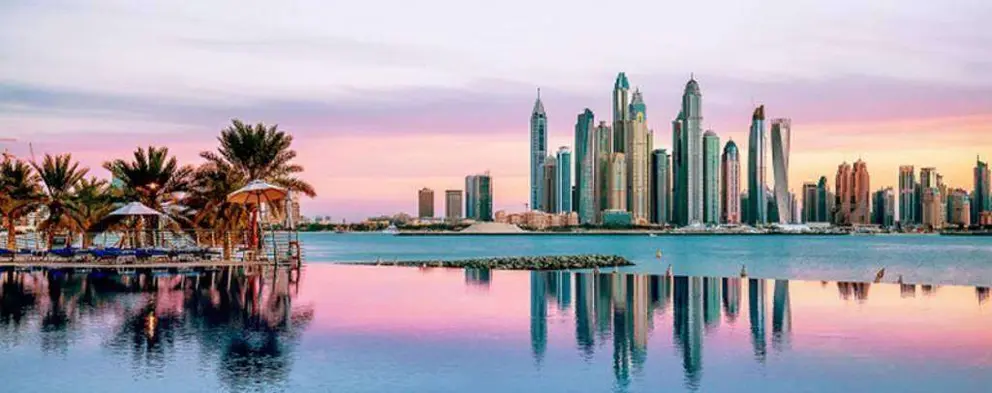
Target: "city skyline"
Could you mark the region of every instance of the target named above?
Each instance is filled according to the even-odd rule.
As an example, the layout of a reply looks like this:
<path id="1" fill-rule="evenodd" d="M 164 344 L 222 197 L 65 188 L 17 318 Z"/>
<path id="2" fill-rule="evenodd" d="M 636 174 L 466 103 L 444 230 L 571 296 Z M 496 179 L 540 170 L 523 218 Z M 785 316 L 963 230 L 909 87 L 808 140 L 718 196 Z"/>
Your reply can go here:
<path id="1" fill-rule="evenodd" d="M 644 17 L 674 12 L 706 14 L 720 28 L 694 37 L 695 43 L 665 40 L 685 27 L 681 20 L 665 26 L 644 22 L 636 36 L 651 51 L 618 50 L 609 36 L 560 21 L 596 18 L 606 5 L 577 9 L 542 3 L 539 10 L 563 16 L 550 25 L 534 22 L 539 15 L 530 4 L 510 2 L 499 9 L 532 41 L 485 35 L 489 18 L 445 18 L 436 31 L 398 34 L 416 18 L 388 18 L 363 24 L 349 21 L 331 26 L 321 22 L 338 10 L 312 4 L 304 14 L 274 5 L 272 9 L 209 5 L 183 10 L 107 3 L 99 7 L 69 5 L 57 10 L 20 3 L 0 6 L 0 76 L 0 121 L 14 141 L 1 144 L 17 156 L 29 157 L 28 141 L 37 153 L 70 151 L 97 175 L 106 176 L 99 164 L 107 157 L 125 157 L 138 145 L 165 144 L 184 162 L 198 163 L 197 153 L 210 147 L 215 132 L 236 116 L 250 122 L 277 123 L 297 138 L 300 164 L 312 169 L 306 176 L 317 188 L 318 198 L 301 200 L 303 212 L 352 219 L 411 210 L 410 192 L 426 185 L 436 190 L 460 188 L 465 174 L 490 170 L 497 181 L 494 210 L 520 210 L 528 199 L 527 147 L 520 113 L 529 109 L 539 85 L 548 115 L 548 146 L 572 145 L 575 114 L 587 107 L 609 123 L 612 119 L 606 91 L 619 70 L 628 73 L 631 91 L 640 87 L 653 120 L 654 148 L 672 149 L 668 122 L 679 105 L 679 92 L 691 72 L 700 80 L 707 100 L 704 126 L 747 151 L 747 116 L 756 104 L 765 104 L 770 118 L 789 117 L 793 122 L 789 184 L 795 194 L 802 183 L 830 175 L 838 162 L 863 159 L 871 165 L 873 189 L 897 185 L 898 166 L 937 167 L 951 187 L 970 188 L 974 156 L 991 156 L 992 78 L 980 65 L 989 62 L 989 37 L 982 22 L 990 9 L 980 2 L 958 4 L 953 10 L 922 2 L 903 2 L 896 13 L 885 5 L 853 3 L 812 11 L 787 2 L 771 7 L 731 7 L 714 13 L 704 6 L 640 4 Z M 398 14 L 423 16 L 417 24 L 441 20 L 429 10 L 452 5 L 434 4 L 427 6 L 398 5 Z M 747 27 L 728 22 L 759 11 L 768 24 Z M 591 47 L 597 48 L 596 60 L 578 64 L 569 60 Z M 374 12 L 375 4 L 347 5 L 351 13 Z M 258 28 L 253 33 L 230 27 L 247 22 Z M 929 39 L 919 39 L 915 31 L 941 32 Z M 378 157 L 374 165 L 354 165 L 371 155 Z M 732 60 L 745 57 L 752 60 L 745 67 Z"/>

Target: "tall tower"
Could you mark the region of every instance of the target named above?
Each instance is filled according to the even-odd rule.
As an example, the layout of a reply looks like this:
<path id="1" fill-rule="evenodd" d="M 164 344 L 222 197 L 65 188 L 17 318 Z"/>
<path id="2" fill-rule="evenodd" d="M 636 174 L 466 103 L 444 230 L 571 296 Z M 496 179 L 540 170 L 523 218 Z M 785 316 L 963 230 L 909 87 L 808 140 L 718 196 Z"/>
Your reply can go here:
<path id="1" fill-rule="evenodd" d="M 610 181 L 610 161 L 613 150 L 613 140 L 612 131 L 605 121 L 601 121 L 596 128 L 595 133 L 596 154 L 595 195 L 595 214 L 597 217 L 596 221 L 599 222 L 599 215 L 604 210 L 609 209 Z"/>
<path id="2" fill-rule="evenodd" d="M 571 168 L 572 154 L 570 150 L 566 145 L 559 148 L 556 154 L 557 168 L 556 179 L 557 201 L 556 212 L 569 212 L 573 211 L 572 202 L 572 177 Z"/>
<path id="3" fill-rule="evenodd" d="M 853 205 L 854 195 L 852 169 L 849 163 L 844 162 L 838 168 L 835 181 L 836 195 L 836 201 L 832 223 L 839 225 L 851 225 L 851 213 L 853 209 Z"/>
<path id="4" fill-rule="evenodd" d="M 544 210 L 542 204 L 544 197 L 542 190 L 543 171 L 544 161 L 547 155 L 547 119 L 543 104 L 540 95 L 540 89 L 538 89 L 538 95 L 533 107 L 530 122 L 530 207 L 536 210 Z"/>
<path id="5" fill-rule="evenodd" d="M 992 195 L 990 195 L 990 180 L 991 180 L 989 167 L 987 162 L 980 161 L 980 158 L 976 158 L 976 165 L 974 169 L 974 188 L 970 202 L 971 214 L 970 224 L 980 224 L 981 212 L 992 211 Z"/>
<path id="6" fill-rule="evenodd" d="M 418 191 L 418 218 L 430 218 L 434 217 L 434 194 L 433 190 L 426 187 Z"/>
<path id="7" fill-rule="evenodd" d="M 687 179 L 685 178 L 684 163 L 686 160 L 684 146 L 683 112 L 680 112 L 672 122 L 673 147 L 672 158 L 673 195 L 672 212 L 672 222 L 678 225 L 684 225 L 684 219 L 687 206 L 685 196 L 685 192 L 687 185 Z"/>
<path id="8" fill-rule="evenodd" d="M 624 150 L 627 162 L 627 206 L 632 215 L 633 222 L 637 224 L 646 224 L 650 218 L 649 205 L 649 157 L 650 153 L 648 143 L 649 134 L 646 121 L 646 107 L 639 89 L 634 91 L 628 113 L 630 119 L 625 126 L 627 145 Z"/>
<path id="9" fill-rule="evenodd" d="M 818 204 L 817 198 L 818 196 L 818 191 L 817 184 L 812 182 L 804 182 L 802 188 L 802 207 L 801 222 L 806 223 L 816 222 L 816 211 Z"/>
<path id="10" fill-rule="evenodd" d="M 626 144 L 629 131 L 627 128 L 630 118 L 629 107 L 630 104 L 629 85 L 627 78 L 624 72 L 620 72 L 616 79 L 613 94 L 613 144 L 614 152 L 625 153 Z"/>
<path id="11" fill-rule="evenodd" d="M 669 160 L 669 156 L 665 149 L 658 149 L 652 151 L 651 168 L 651 202 L 652 207 L 651 222 L 658 224 L 666 224 L 670 222 L 671 218 L 671 174 Z"/>
<path id="12" fill-rule="evenodd" d="M 759 225 L 767 223 L 767 205 L 765 195 L 766 187 L 766 142 L 764 126 L 764 105 L 757 107 L 753 112 L 749 138 L 748 165 L 748 216 L 752 225 Z"/>
<path id="13" fill-rule="evenodd" d="M 685 200 L 685 216 L 681 216 L 684 225 L 698 224 L 703 222 L 703 174 L 702 121 L 701 102 L 702 98 L 698 84 L 693 77 L 686 85 L 682 99 L 682 121 L 683 134 L 682 145 L 685 161 L 681 163 L 686 186 L 682 192 Z"/>
<path id="14" fill-rule="evenodd" d="M 462 209 L 462 190 L 445 190 L 445 218 L 449 221 L 457 221 L 461 219 Z"/>
<path id="15" fill-rule="evenodd" d="M 611 210 L 627 210 L 626 201 L 626 162 L 624 153 L 612 153 L 609 162 L 609 184 L 608 207 Z"/>
<path id="16" fill-rule="evenodd" d="M 558 201 L 558 193 L 557 186 L 558 178 L 557 174 L 558 170 L 558 164 L 555 156 L 548 156 L 545 160 L 543 171 L 542 189 L 543 197 L 541 205 L 544 208 L 541 210 L 549 213 L 557 213 Z"/>
<path id="17" fill-rule="evenodd" d="M 578 115 L 575 131 L 575 179 L 576 199 L 574 208 L 578 213 L 580 224 L 590 224 L 595 222 L 597 214 L 595 201 L 596 193 L 597 154 L 594 115 L 588 108 Z"/>
<path id="18" fill-rule="evenodd" d="M 821 176 L 817 184 L 816 210 L 815 217 L 816 217 L 815 222 L 830 222 L 831 213 L 833 201 L 829 191 L 828 180 L 826 176 Z"/>
<path id="19" fill-rule="evenodd" d="M 916 190 L 917 186 L 915 176 L 915 168 L 909 165 L 899 167 L 898 193 L 899 197 L 899 221 L 902 226 L 919 224 L 919 219 L 916 215 L 917 194 Z"/>
<path id="20" fill-rule="evenodd" d="M 789 188 L 788 184 L 789 162 L 789 158 L 791 143 L 791 119 L 773 119 L 771 122 L 771 138 L 772 160 L 775 181 L 774 188 L 774 192 L 779 214 L 779 223 L 785 224 L 793 222 L 793 214 L 792 210 L 789 206 Z"/>
<path id="21" fill-rule="evenodd" d="M 724 148 L 722 160 L 721 183 L 722 187 L 721 196 L 721 222 L 729 224 L 740 224 L 741 220 L 740 191 L 740 161 L 738 149 L 734 142 L 730 139 Z"/>
<path id="22" fill-rule="evenodd" d="M 704 223 L 714 225 L 720 223 L 720 143 L 718 135 L 711 130 L 707 130 L 704 135 L 703 140 L 703 154 L 704 158 L 703 167 L 703 197 Z"/>

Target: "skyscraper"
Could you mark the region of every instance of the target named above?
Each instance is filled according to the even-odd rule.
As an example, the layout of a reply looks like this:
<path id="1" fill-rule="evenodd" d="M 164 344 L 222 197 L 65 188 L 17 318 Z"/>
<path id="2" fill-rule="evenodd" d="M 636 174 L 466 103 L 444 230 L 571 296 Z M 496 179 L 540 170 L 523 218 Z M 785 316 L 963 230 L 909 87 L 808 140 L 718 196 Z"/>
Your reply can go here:
<path id="1" fill-rule="evenodd" d="M 612 129 L 607 125 L 605 121 L 601 121 L 595 131 L 596 159 L 595 190 L 595 208 L 596 222 L 600 222 L 599 217 L 603 210 L 609 209 L 610 181 L 610 161 L 613 150 L 613 142 Z"/>
<path id="2" fill-rule="evenodd" d="M 627 210 L 626 201 L 626 163 L 624 153 L 612 153 L 609 164 L 609 193 L 608 208 L 611 210 Z"/>
<path id="3" fill-rule="evenodd" d="M 761 225 L 767 223 L 767 205 L 765 196 L 766 182 L 765 175 L 766 171 L 765 156 L 766 144 L 764 126 L 764 105 L 756 108 L 753 113 L 749 139 L 748 164 L 748 203 L 749 223 L 753 225 Z"/>
<path id="4" fill-rule="evenodd" d="M 885 228 L 894 226 L 895 208 L 895 193 L 891 187 L 887 187 L 879 190 L 874 193 L 873 198 L 872 224 L 878 225 Z"/>
<path id="5" fill-rule="evenodd" d="M 630 103 L 629 84 L 626 76 L 624 72 L 620 72 L 615 81 L 615 86 L 613 92 L 613 148 L 613 152 L 626 153 L 627 139 L 629 131 L 627 128 L 630 118 L 629 107 Z"/>
<path id="6" fill-rule="evenodd" d="M 774 188 L 775 199 L 778 206 L 779 216 L 779 223 L 789 223 L 793 222 L 792 211 L 788 204 L 789 198 L 788 174 L 789 170 L 789 158 L 791 143 L 791 120 L 787 119 L 773 119 L 771 122 L 771 144 L 773 169 L 775 181 Z"/>
<path id="7" fill-rule="evenodd" d="M 462 207 L 462 190 L 445 190 L 445 218 L 450 221 L 456 221 L 461 219 Z"/>
<path id="8" fill-rule="evenodd" d="M 542 210 L 549 213 L 557 213 L 558 201 L 558 191 L 557 187 L 558 181 L 558 170 L 557 159 L 553 156 L 548 156 L 545 160 L 543 174 L 544 178 L 541 185 L 543 197 L 541 202 Z"/>
<path id="9" fill-rule="evenodd" d="M 544 197 L 541 188 L 543 177 L 542 171 L 547 153 L 547 119 L 542 101 L 540 97 L 540 89 L 538 89 L 538 95 L 533 108 L 530 120 L 530 201 L 531 209 L 538 210 L 543 210 L 541 204 Z"/>
<path id="10" fill-rule="evenodd" d="M 802 201 L 802 213 L 801 218 L 804 223 L 817 222 L 817 207 L 819 203 L 817 199 L 818 195 L 818 188 L 816 183 L 810 182 L 806 182 L 803 184 Z"/>
<path id="11" fill-rule="evenodd" d="M 722 188 L 721 195 L 721 222 L 729 224 L 740 224 L 741 220 L 740 189 L 740 161 L 738 148 L 734 142 L 731 140 L 727 142 L 724 148 L 722 160 L 721 183 Z"/>
<path id="12" fill-rule="evenodd" d="M 851 225 L 850 214 L 852 210 L 854 195 L 852 186 L 853 184 L 852 167 L 847 162 L 843 162 L 838 168 L 835 180 L 836 196 L 836 202 L 834 210 L 832 222 L 838 225 Z"/>
<path id="13" fill-rule="evenodd" d="M 815 216 L 817 217 L 814 221 L 824 223 L 831 222 L 831 212 L 833 208 L 833 198 L 832 194 L 829 190 L 828 180 L 826 176 L 821 176 L 817 184 L 817 196 L 816 203 L 817 203 Z"/>
<path id="14" fill-rule="evenodd" d="M 899 221 L 902 226 L 919 224 L 919 220 L 916 215 L 917 193 L 916 189 L 917 187 L 915 176 L 915 170 L 913 166 L 900 166 L 898 183 L 899 193 Z"/>
<path id="15" fill-rule="evenodd" d="M 418 191 L 418 218 L 430 218 L 434 217 L 434 193 L 432 189 L 424 188 Z"/>
<path id="16" fill-rule="evenodd" d="M 924 188 L 921 183 L 922 197 L 921 201 L 922 211 L 922 218 L 921 222 L 924 227 L 934 230 L 942 229 L 944 218 L 942 214 L 943 210 L 941 202 L 940 190 L 936 187 L 928 187 Z"/>
<path id="17" fill-rule="evenodd" d="M 627 113 L 629 118 L 624 127 L 626 132 L 625 141 L 627 145 L 624 150 L 627 164 L 627 206 L 632 215 L 633 222 L 637 224 L 646 224 L 650 218 L 649 205 L 649 179 L 650 153 L 648 144 L 649 134 L 646 121 L 646 107 L 640 90 L 634 91 Z"/>
<path id="18" fill-rule="evenodd" d="M 855 194 L 854 207 L 851 220 L 853 224 L 868 224 L 870 221 L 870 179 L 866 164 L 860 159 L 854 163 L 853 171 L 854 181 L 853 189 Z"/>
<path id="19" fill-rule="evenodd" d="M 558 149 L 556 156 L 557 166 L 557 173 L 556 188 L 558 193 L 556 211 L 559 212 L 569 212 L 573 211 L 572 202 L 572 187 L 571 158 L 572 154 L 570 150 L 567 146 L 563 146 Z"/>
<path id="20" fill-rule="evenodd" d="M 978 157 L 974 171 L 974 188 L 970 202 L 971 212 L 971 218 L 970 222 L 977 225 L 980 221 L 981 212 L 992 211 L 992 194 L 990 194 L 990 181 L 992 181 L 988 164 L 982 161 Z"/>
<path id="21" fill-rule="evenodd" d="M 578 213 L 580 223 L 585 224 L 595 223 L 597 214 L 595 198 L 597 194 L 596 190 L 597 156 L 594 114 L 588 108 L 578 115 L 575 131 L 575 180 L 576 198 L 574 207 Z"/>
<path id="22" fill-rule="evenodd" d="M 465 205 L 465 218 L 470 219 L 476 219 L 477 215 L 476 205 L 478 200 L 477 187 L 478 182 L 475 175 L 468 175 L 465 180 L 465 195 L 464 199 Z"/>
<path id="23" fill-rule="evenodd" d="M 658 224 L 666 224 L 670 222 L 671 218 L 671 174 L 669 160 L 669 155 L 665 149 L 657 149 L 652 152 L 651 169 L 651 202 L 652 207 L 651 222 Z"/>
<path id="24" fill-rule="evenodd" d="M 946 223 L 963 228 L 967 228 L 972 224 L 971 217 L 972 213 L 971 204 L 971 199 L 967 191 L 963 189 L 956 189 L 949 191 L 948 198 L 948 219 Z"/>
<path id="25" fill-rule="evenodd" d="M 684 127 L 683 114 L 681 111 L 672 122 L 673 150 L 671 159 L 672 163 L 672 193 L 673 197 L 672 206 L 672 215 L 671 222 L 680 225 L 684 225 L 684 219 L 687 206 L 685 197 L 686 181 L 685 177 L 686 173 L 683 169 L 686 158 L 683 146 L 684 136 Z"/>
<path id="26" fill-rule="evenodd" d="M 711 130 L 707 130 L 703 137 L 703 212 L 703 222 L 712 225 L 719 224 L 721 216 L 720 207 L 720 143 L 718 135 Z"/>
<path id="27" fill-rule="evenodd" d="M 703 174 L 702 121 L 701 102 L 702 98 L 698 82 L 692 78 L 686 85 L 682 99 L 682 134 L 680 155 L 685 159 L 680 162 L 680 177 L 683 182 L 679 188 L 684 208 L 684 216 L 680 215 L 682 226 L 703 223 Z"/>
<path id="28" fill-rule="evenodd" d="M 488 171 L 484 173 L 476 175 L 470 175 L 466 177 L 466 196 L 465 200 L 466 208 L 466 218 L 481 221 L 492 221 L 493 215 L 493 195 L 492 180 Z"/>
<path id="29" fill-rule="evenodd" d="M 853 167 L 845 162 L 839 166 L 835 186 L 837 190 L 836 197 L 837 202 L 835 207 L 834 222 L 838 225 L 862 225 L 870 223 L 870 181 L 866 163 L 859 159 Z"/>

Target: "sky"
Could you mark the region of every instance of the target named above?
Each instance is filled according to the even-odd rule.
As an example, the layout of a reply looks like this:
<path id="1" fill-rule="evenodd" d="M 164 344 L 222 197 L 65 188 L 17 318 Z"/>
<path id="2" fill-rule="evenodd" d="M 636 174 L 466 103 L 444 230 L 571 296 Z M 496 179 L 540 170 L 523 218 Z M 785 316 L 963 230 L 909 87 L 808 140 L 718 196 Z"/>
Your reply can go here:
<path id="1" fill-rule="evenodd" d="M 549 116 L 549 147 L 571 145 L 577 113 L 588 107 L 602 120 L 611 121 L 611 92 L 617 72 L 626 71 L 632 86 L 643 92 L 655 148 L 671 148 L 671 128 L 686 81 L 694 74 L 703 92 L 703 125 L 745 150 L 750 117 L 754 105 L 765 104 L 768 118 L 792 118 L 791 190 L 825 175 L 832 181 L 840 162 L 867 161 L 873 189 L 896 185 L 898 165 L 935 166 L 950 186 L 971 189 L 975 158 L 992 156 L 992 13 L 988 0 L 959 0 L 949 4 L 920 0 L 835 1 L 757 0 L 675 2 L 628 0 L 621 9 L 614 2 L 582 0 L 468 2 L 451 0 L 331 2 L 323 1 L 219 1 L 185 4 L 101 0 L 37 2 L 16 0 L 0 2 L 0 147 L 27 158 L 29 141 L 37 154 L 70 152 L 100 176 L 108 176 L 99 166 L 108 159 L 129 156 L 138 145 L 167 145 L 184 163 L 199 164 L 198 152 L 216 148 L 216 135 L 234 119 L 272 124 L 293 134 L 304 178 L 314 185 L 319 196 L 302 202 L 303 213 L 355 220 L 378 214 L 416 211 L 418 188 L 435 188 L 436 211 L 443 211 L 442 189 L 462 189 L 466 175 L 488 170 L 493 174 L 495 209 L 523 210 L 528 198 L 528 121 L 538 87 Z"/>

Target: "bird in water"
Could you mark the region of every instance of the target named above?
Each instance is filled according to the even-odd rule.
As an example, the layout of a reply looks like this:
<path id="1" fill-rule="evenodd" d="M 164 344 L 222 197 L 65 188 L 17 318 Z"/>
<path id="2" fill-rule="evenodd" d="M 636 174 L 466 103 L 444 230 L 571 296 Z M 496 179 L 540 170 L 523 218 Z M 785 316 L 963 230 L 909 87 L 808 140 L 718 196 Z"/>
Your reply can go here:
<path id="1" fill-rule="evenodd" d="M 666 274 L 665 272 L 666 277 L 671 277 L 673 274 L 673 269 L 671 264 L 669 264 L 666 270 Z"/>
<path id="2" fill-rule="evenodd" d="M 747 277 L 748 273 L 747 275 L 746 266 L 744 265 L 742 265 L 742 268 L 740 274 L 741 277 Z"/>
<path id="3" fill-rule="evenodd" d="M 876 274 L 874 281 L 874 283 L 878 283 L 881 282 L 884 277 L 885 272 L 885 268 L 883 266 L 883 268 L 879 270 Z"/>

